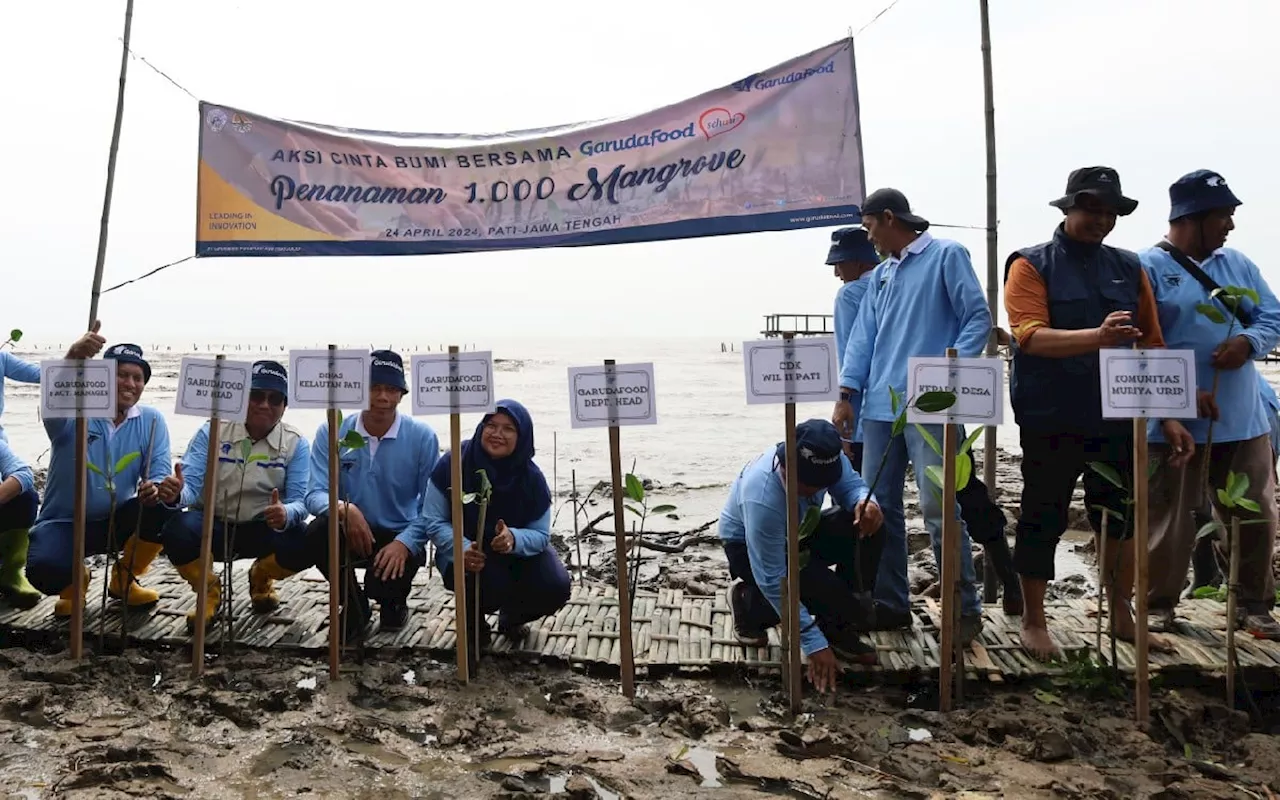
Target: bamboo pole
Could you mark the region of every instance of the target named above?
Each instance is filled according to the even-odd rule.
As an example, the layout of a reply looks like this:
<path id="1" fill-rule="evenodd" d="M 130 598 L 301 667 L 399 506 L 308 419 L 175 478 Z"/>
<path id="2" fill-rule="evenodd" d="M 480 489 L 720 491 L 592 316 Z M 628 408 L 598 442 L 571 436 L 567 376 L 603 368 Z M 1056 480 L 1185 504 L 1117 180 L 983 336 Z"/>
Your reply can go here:
<path id="1" fill-rule="evenodd" d="M 466 611 L 466 573 L 464 565 L 463 532 L 465 522 L 462 497 L 461 423 L 459 414 L 455 412 L 450 415 L 451 489 L 451 514 L 453 530 L 454 556 L 453 566 L 457 668 L 459 680 L 465 685 L 469 683 L 470 669 L 468 633 L 468 619 Z M 456 357 L 459 351 L 458 346 L 450 346 L 447 351 L 451 357 Z"/>
<path id="2" fill-rule="evenodd" d="M 786 575 L 782 589 L 784 685 L 790 711 L 793 715 L 801 713 L 803 682 L 801 659 L 799 612 L 800 600 L 799 569 L 799 528 L 798 505 L 799 501 L 798 460 L 796 437 L 796 410 L 794 402 L 786 402 L 784 412 L 786 497 L 787 509 L 786 526 L 787 544 Z M 784 360 L 795 361 L 793 347 L 794 333 L 784 333 Z"/>
<path id="3" fill-rule="evenodd" d="M 204 477 L 202 530 L 199 561 L 200 569 L 200 579 L 197 591 L 192 649 L 192 679 L 198 679 L 203 675 L 207 624 L 205 612 L 208 599 L 208 586 L 212 568 L 212 541 L 216 502 L 216 491 L 220 435 L 217 402 L 215 396 L 209 422 L 208 443 Z M 218 386 L 224 354 L 216 355 L 214 375 L 214 386 Z"/>
<path id="4" fill-rule="evenodd" d="M 960 548 L 960 524 L 956 509 L 956 452 L 958 448 L 958 431 L 953 423 L 945 422 L 943 432 L 942 541 L 941 596 L 942 613 L 940 639 L 939 710 L 948 713 L 953 705 L 953 682 L 958 683 L 957 674 L 962 677 L 964 668 L 962 649 L 957 632 L 960 610 L 959 594 Z M 947 348 L 946 355 L 948 359 L 957 358 L 957 351 L 953 348 Z M 954 694 L 961 695 L 962 688 Z"/>
<path id="5" fill-rule="evenodd" d="M 627 542 L 623 498 L 624 493 L 620 449 L 620 428 L 616 425 L 609 425 L 609 439 L 613 510 L 615 529 L 615 556 L 617 595 L 619 607 L 619 635 L 622 691 L 625 697 L 633 698 L 635 694 L 634 683 L 634 665 L 629 584 L 627 569 Z M 614 376 L 615 359 L 605 360 L 606 376 Z"/>
<path id="6" fill-rule="evenodd" d="M 983 59 L 984 113 L 986 152 L 987 248 L 987 301 L 993 324 L 986 348 L 987 357 L 995 357 L 998 351 L 995 324 L 998 317 L 1000 271 L 998 253 L 997 180 L 992 60 L 988 0 L 979 0 L 981 28 L 981 50 Z M 996 490 L 997 446 L 996 426 L 987 426 L 984 432 L 983 479 L 994 501 Z M 984 602 L 994 603 L 998 595 L 998 576 L 990 558 L 984 558 Z"/>
<path id="7" fill-rule="evenodd" d="M 338 453 L 338 436 L 340 424 L 338 411 L 335 407 L 333 392 L 331 388 L 327 412 L 328 484 L 328 521 L 329 605 L 329 672 L 331 681 L 339 680 L 340 673 L 340 656 L 343 633 L 339 608 L 341 601 L 341 582 L 347 579 L 345 569 L 340 560 L 340 544 L 338 511 L 340 467 Z M 329 344 L 330 372 L 334 371 L 337 346 Z M 350 607 L 352 605 L 349 586 L 348 613 L 352 613 Z"/>

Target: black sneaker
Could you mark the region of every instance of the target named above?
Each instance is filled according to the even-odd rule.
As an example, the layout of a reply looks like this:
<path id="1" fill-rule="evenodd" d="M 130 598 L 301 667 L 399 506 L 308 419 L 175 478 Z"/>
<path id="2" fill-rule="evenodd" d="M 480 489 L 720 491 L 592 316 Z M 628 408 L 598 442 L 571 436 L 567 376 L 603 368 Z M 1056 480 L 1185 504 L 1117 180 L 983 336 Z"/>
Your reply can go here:
<path id="1" fill-rule="evenodd" d="M 399 631 L 405 627 L 409 613 L 406 600 L 383 600 L 380 606 L 380 630 L 387 631 Z"/>
<path id="2" fill-rule="evenodd" d="M 744 645 L 754 647 L 762 647 L 768 644 L 767 630 L 756 629 L 744 626 L 747 586 L 743 583 L 739 582 L 732 587 L 729 593 L 730 605 L 736 637 Z"/>
<path id="3" fill-rule="evenodd" d="M 522 643 L 528 634 L 528 625 L 520 621 L 503 610 L 499 614 L 497 630 L 498 634 L 503 636 L 514 644 Z"/>
<path id="4" fill-rule="evenodd" d="M 910 630 L 913 626 L 913 617 L 910 611 L 898 611 L 877 603 L 875 609 L 874 631 Z"/>
<path id="5" fill-rule="evenodd" d="M 837 657 L 847 662 L 863 665 L 873 666 L 879 663 L 878 652 L 875 646 L 865 641 L 855 633 L 850 632 L 828 636 L 828 643 Z"/>
<path id="6" fill-rule="evenodd" d="M 961 616 L 958 634 L 962 646 L 966 647 L 974 641 L 982 632 L 984 625 L 981 614 L 975 615 L 965 615 Z"/>

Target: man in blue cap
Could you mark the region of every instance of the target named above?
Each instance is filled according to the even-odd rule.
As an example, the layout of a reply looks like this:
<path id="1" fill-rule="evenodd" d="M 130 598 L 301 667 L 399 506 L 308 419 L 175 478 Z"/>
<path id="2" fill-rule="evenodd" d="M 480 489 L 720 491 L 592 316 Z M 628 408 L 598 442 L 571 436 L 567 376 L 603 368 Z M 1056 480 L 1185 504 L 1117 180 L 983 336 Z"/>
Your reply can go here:
<path id="1" fill-rule="evenodd" d="M 961 358 L 982 356 L 991 328 L 991 314 L 967 250 L 958 242 L 932 237 L 927 220 L 913 212 L 903 192 L 887 188 L 875 191 L 863 202 L 862 221 L 875 248 L 888 257 L 872 272 L 866 297 L 851 331 L 841 370 L 840 394 L 831 419 L 838 429 L 849 430 L 860 407 L 866 465 L 878 465 L 884 460 L 884 473 L 876 489 L 885 513 L 885 543 L 875 588 L 877 629 L 908 628 L 912 623 L 903 491 L 908 463 L 913 467 L 923 519 L 931 538 L 936 560 L 941 563 L 943 505 L 927 477 L 927 467 L 941 465 L 941 459 L 918 428 L 909 425 L 901 436 L 894 436 L 893 392 L 906 397 L 908 386 L 908 362 L 911 357 L 941 357 L 953 347 Z M 962 615 L 958 635 L 966 645 L 981 632 L 981 599 L 977 591 L 967 523 L 962 524 L 960 538 Z M 942 441 L 942 426 L 925 426 L 932 438 Z"/>
<path id="2" fill-rule="evenodd" d="M 850 332 L 870 282 L 867 277 L 879 262 L 878 254 L 868 238 L 866 230 L 860 226 L 839 228 L 832 233 L 832 240 L 825 264 L 834 267 L 835 276 L 841 280 L 842 284 L 836 295 L 833 318 L 838 367 L 842 363 Z M 847 445 L 847 452 L 855 469 L 861 471 L 863 449 L 861 427 L 856 418 L 840 432 Z"/>
<path id="3" fill-rule="evenodd" d="M 869 594 L 875 580 L 884 535 L 878 533 L 884 519 L 869 487 L 847 459 L 837 429 L 825 420 L 809 420 L 796 427 L 796 463 L 800 499 L 798 513 L 802 521 L 809 509 L 821 509 L 828 492 L 836 505 L 824 512 L 816 529 L 800 541 L 800 635 L 802 652 L 808 659 L 808 677 L 820 693 L 834 688 L 837 669 L 836 654 L 859 663 L 874 664 L 877 660 L 875 648 L 860 640 L 857 632 L 866 628 L 874 611 Z M 737 638 L 748 646 L 766 646 L 768 629 L 778 624 L 782 614 L 780 587 L 786 574 L 787 544 L 786 471 L 790 465 L 784 442 L 762 452 L 741 471 L 731 488 L 718 525 L 731 576 L 738 580 L 729 591 Z"/>
<path id="4" fill-rule="evenodd" d="M 110 553 L 114 544 L 108 537 L 113 498 L 106 485 L 106 473 L 131 455 L 135 457 L 114 474 L 114 537 L 125 540 L 109 582 L 108 593 L 134 607 L 155 605 L 159 593 L 142 587 L 133 578 L 143 574 L 161 550 L 161 529 L 174 511 L 166 505 L 177 501 L 182 486 L 180 477 L 173 476 L 168 429 L 162 413 L 154 407 L 138 405 L 152 370 L 137 344 L 117 344 L 107 348 L 104 357 L 116 360 L 117 416 L 113 419 L 88 419 L 87 460 L 100 471 L 89 474 L 86 503 L 86 556 Z M 69 617 L 72 609 L 72 561 L 75 471 L 75 419 L 47 419 L 43 422 L 51 443 L 51 459 L 43 505 L 31 533 L 26 572 L 31 583 L 44 594 L 60 596 L 53 613 Z M 73 345 L 67 358 L 91 358 L 104 343 L 96 327 Z"/>
<path id="5" fill-rule="evenodd" d="M 213 559 L 255 558 L 249 573 L 251 603 L 255 613 L 270 613 L 280 604 L 272 583 L 311 566 L 305 540 L 307 510 L 305 504 L 309 473 L 310 448 L 302 432 L 281 420 L 288 404 L 288 372 L 279 362 L 264 360 L 253 364 L 245 421 L 219 425 L 217 490 L 215 499 L 212 551 Z M 209 442 L 209 422 L 196 432 L 175 471 L 184 481 L 179 504 L 188 509 L 169 520 L 162 533 L 165 552 L 177 570 L 197 592 L 201 576 L 200 551 L 204 516 L 203 493 Z M 204 612 L 207 622 L 216 616 L 221 598 L 220 580 L 210 571 Z M 195 610 L 187 618 L 194 623 Z"/>
<path id="6" fill-rule="evenodd" d="M 382 580 L 374 569 L 366 569 L 364 590 L 357 584 L 352 567 L 370 566 L 379 551 L 390 545 L 400 548 L 395 538 L 412 527 L 411 536 L 422 541 L 428 538 L 425 520 L 421 517 L 422 497 L 440 453 L 438 439 L 431 427 L 419 419 L 401 414 L 397 407 L 408 391 L 402 357 L 392 350 L 376 350 L 371 353 L 370 408 L 343 420 L 337 435 L 340 441 L 352 430 L 364 438 L 365 446 L 340 455 L 339 495 L 341 500 L 338 510 L 345 550 L 349 550 L 352 560 L 339 570 L 330 566 L 328 544 L 329 496 L 328 424 L 322 424 L 315 434 L 306 507 L 315 517 L 306 531 L 312 560 L 330 580 L 339 580 L 343 619 L 349 636 L 358 637 L 364 633 L 370 614 L 368 599 L 380 601 L 380 628 L 387 630 L 403 629 L 408 616 L 407 598 L 419 564 L 415 558 L 406 561 L 403 574 L 393 581 Z"/>
<path id="7" fill-rule="evenodd" d="M 1205 489 L 1200 480 L 1202 461 L 1209 458 L 1209 492 L 1222 519 L 1241 514 L 1216 503 L 1218 490 L 1225 489 L 1230 472 L 1249 479 L 1244 499 L 1259 510 L 1242 514 L 1251 523 L 1241 526 L 1239 617 L 1231 622 L 1257 638 L 1280 639 L 1280 626 L 1270 613 L 1276 601 L 1272 565 L 1277 523 L 1275 466 L 1270 437 L 1271 415 L 1259 389 L 1259 377 L 1253 361 L 1271 352 L 1280 342 L 1280 305 L 1257 266 L 1243 254 L 1224 246 L 1241 203 L 1220 173 L 1201 169 L 1180 177 L 1169 189 L 1171 208 L 1167 238 L 1140 255 L 1153 288 L 1166 343 L 1172 349 L 1194 349 L 1201 418 L 1187 423 L 1196 445 L 1188 462 L 1161 464 L 1150 485 L 1150 604 L 1153 627 L 1166 628 L 1174 624 L 1174 611 L 1184 585 L 1197 533 L 1192 513 L 1200 506 Z M 1212 294 L 1220 287 L 1239 287 L 1249 293 L 1234 310 Z M 1158 426 L 1151 431 L 1154 452 L 1168 457 L 1170 450 Z M 1216 315 L 1199 314 L 1199 306 L 1216 307 Z M 1207 448 L 1212 423 L 1212 446 Z"/>

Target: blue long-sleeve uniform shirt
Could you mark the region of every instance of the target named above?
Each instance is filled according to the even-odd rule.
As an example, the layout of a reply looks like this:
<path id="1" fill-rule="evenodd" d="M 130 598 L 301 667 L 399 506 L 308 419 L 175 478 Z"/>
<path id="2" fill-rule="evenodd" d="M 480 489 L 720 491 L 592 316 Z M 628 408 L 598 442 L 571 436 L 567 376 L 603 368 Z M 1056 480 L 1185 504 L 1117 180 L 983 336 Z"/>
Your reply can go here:
<path id="1" fill-rule="evenodd" d="M 719 520 L 719 534 L 722 540 L 745 542 L 754 580 L 762 593 L 781 617 L 780 585 L 786 574 L 787 538 L 786 489 L 779 472 L 774 466 L 776 448 L 770 448 L 746 466 L 733 484 Z M 850 510 L 869 496 L 870 490 L 863 478 L 853 469 L 847 458 L 842 455 L 842 476 L 829 490 L 833 501 Z M 805 656 L 826 648 L 828 643 L 805 606 L 800 604 L 801 646 Z M 821 491 L 811 497 L 799 499 L 799 516 L 802 520 L 810 507 L 822 508 L 828 491 Z"/>
<path id="2" fill-rule="evenodd" d="M 861 394 L 861 419 L 886 422 L 894 420 L 889 386 L 905 396 L 909 357 L 941 357 L 953 346 L 961 357 L 977 357 L 983 353 L 992 325 L 990 312 L 967 250 L 957 242 L 931 237 L 926 231 L 907 247 L 903 258 L 891 257 L 873 270 L 867 292 L 851 330 L 841 371 L 841 386 Z"/>
<path id="3" fill-rule="evenodd" d="M 7 351 L 0 350 L 0 417 L 4 413 L 4 378 L 26 383 L 38 383 L 40 379 L 40 369 L 38 364 L 21 359 Z M 0 425 L 0 441 L 8 442 L 8 436 Z"/>
<path id="4" fill-rule="evenodd" d="M 1167 348 L 1195 350 L 1197 381 L 1199 390 L 1212 391 L 1214 379 L 1212 352 L 1227 338 L 1228 324 L 1214 322 L 1196 311 L 1196 304 L 1211 302 L 1207 291 L 1162 248 L 1153 247 L 1139 254 L 1157 301 L 1160 324 Z M 1243 334 L 1252 346 L 1251 358 L 1263 357 L 1280 343 L 1280 305 L 1255 264 L 1240 252 L 1221 247 L 1198 266 L 1221 286 L 1232 285 L 1254 289 L 1258 294 L 1260 303 L 1244 300 L 1244 309 L 1251 323 L 1244 331 L 1235 321 L 1233 335 Z M 1244 441 L 1270 433 L 1270 421 L 1259 386 L 1259 375 L 1251 359 L 1238 369 L 1220 371 L 1216 400 L 1220 414 L 1213 427 L 1214 442 Z M 1197 443 L 1204 444 L 1207 438 L 1208 419 L 1182 420 Z M 1164 441 L 1160 424 L 1152 423 L 1148 434 L 1153 441 Z M 1214 301 L 1225 318 L 1233 319 L 1232 313 Z"/>
<path id="5" fill-rule="evenodd" d="M 836 368 L 841 369 L 845 359 L 844 355 L 852 327 L 870 284 L 870 273 L 866 273 L 856 280 L 844 283 L 837 292 L 833 316 L 838 364 Z M 855 433 L 852 441 L 862 442 L 862 435 L 859 409 L 855 408 L 855 415 L 859 418 L 855 423 Z"/>
<path id="6" fill-rule="evenodd" d="M 306 503 L 310 474 L 310 447 L 305 438 L 300 436 L 289 460 L 284 466 L 285 484 L 281 499 L 286 511 L 286 528 L 304 522 L 308 516 Z M 190 442 L 182 458 L 184 484 L 179 505 L 186 507 L 199 505 L 203 500 L 202 494 L 207 460 L 209 436 L 209 423 L 205 422 Z M 219 455 L 219 461 L 240 464 L 240 455 L 234 452 L 227 455 Z M 261 469 L 268 468 L 262 462 L 255 462 L 246 469 Z"/>
<path id="7" fill-rule="evenodd" d="M 105 472 L 132 451 L 141 454 L 114 477 L 117 506 L 135 497 L 138 483 L 145 480 L 159 483 L 172 472 L 169 432 L 161 411 L 152 406 L 135 406 L 134 410 L 116 430 L 111 419 L 88 419 L 87 460 Z M 51 443 L 50 464 L 43 502 L 33 534 L 45 523 L 71 522 L 74 514 L 75 468 L 75 419 L 53 419 L 43 421 Z M 102 476 L 90 471 L 87 478 L 86 519 L 90 521 L 104 521 L 110 513 L 111 499 Z M 147 452 L 153 421 L 155 430 L 154 443 L 148 458 Z"/>
<path id="8" fill-rule="evenodd" d="M 439 457 L 438 437 L 428 424 L 398 413 L 398 420 L 382 439 L 372 457 L 366 436 L 366 447 L 340 455 L 339 498 L 355 503 L 371 527 L 402 532 L 409 528 L 421 529 L 425 524 L 421 517 L 423 495 L 428 485 L 431 471 Z M 306 507 L 310 513 L 318 516 L 328 512 L 328 426 L 326 421 L 317 429 L 310 455 L 311 465 Z M 361 414 L 352 414 L 342 421 L 338 434 L 339 440 L 356 427 Z M 415 538 L 425 537 L 416 531 L 410 534 Z"/>
<path id="9" fill-rule="evenodd" d="M 6 441 L 0 440 L 0 481 L 10 478 L 15 478 L 19 482 L 23 493 L 33 490 L 34 485 L 34 475 L 32 470 L 9 446 Z"/>
<path id="10" fill-rule="evenodd" d="M 436 561 L 443 569 L 453 562 L 453 530 L 450 498 L 432 483 L 427 488 L 422 513 L 425 526 L 401 533 L 398 537 L 420 561 L 425 559 L 425 546 L 428 539 L 434 543 L 436 550 Z M 509 527 L 515 543 L 512 555 L 519 557 L 531 557 L 542 553 L 550 542 L 551 510 L 549 506 L 540 519 L 522 528 Z M 464 536 L 464 548 L 470 547 L 472 542 Z"/>

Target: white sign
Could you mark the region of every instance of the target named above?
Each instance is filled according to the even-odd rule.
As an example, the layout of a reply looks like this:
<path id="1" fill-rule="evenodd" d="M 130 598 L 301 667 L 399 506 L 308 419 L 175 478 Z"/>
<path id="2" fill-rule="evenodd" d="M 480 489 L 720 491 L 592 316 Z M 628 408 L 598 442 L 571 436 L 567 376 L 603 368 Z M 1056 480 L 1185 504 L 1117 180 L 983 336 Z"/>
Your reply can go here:
<path id="1" fill-rule="evenodd" d="M 1104 419 L 1156 418 L 1163 419 L 1193 419 L 1198 416 L 1195 365 L 1195 350 L 1164 350 L 1102 349 L 1099 354 L 1101 379 L 1102 413 Z"/>
<path id="2" fill-rule="evenodd" d="M 369 404 L 369 379 L 371 363 L 370 352 L 361 350 L 298 350 L 290 351 L 290 407 L 314 409 L 342 408 L 365 411 Z"/>
<path id="3" fill-rule="evenodd" d="M 640 363 L 570 368 L 568 372 L 571 403 L 571 428 L 607 427 L 657 424 L 653 363 Z"/>
<path id="4" fill-rule="evenodd" d="M 210 417 L 215 416 L 221 420 L 241 421 L 245 418 L 252 366 L 251 362 L 190 358 L 184 357 L 181 362 L 175 412 L 179 415 Z"/>
<path id="5" fill-rule="evenodd" d="M 906 400 L 909 404 L 907 418 L 909 422 L 925 424 L 965 424 L 1000 425 L 1003 420 L 1004 398 L 1004 361 L 999 358 L 932 358 L 914 357 L 908 359 L 908 383 Z M 923 395 L 934 391 L 946 391 L 956 394 L 956 402 L 944 412 L 926 413 L 916 408 L 915 401 Z"/>
<path id="6" fill-rule="evenodd" d="M 774 404 L 819 401 L 835 401 L 839 395 L 839 378 L 834 337 L 783 340 L 771 339 L 743 342 L 747 404 Z"/>
<path id="7" fill-rule="evenodd" d="M 486 351 L 451 354 L 416 355 L 412 357 L 412 414 L 419 415 L 466 413 L 492 414 L 495 406 L 492 353 Z"/>
<path id="8" fill-rule="evenodd" d="M 104 359 L 86 360 L 49 360 L 41 362 L 41 415 L 43 419 L 92 418 L 114 419 L 117 413 L 116 359 Z"/>

